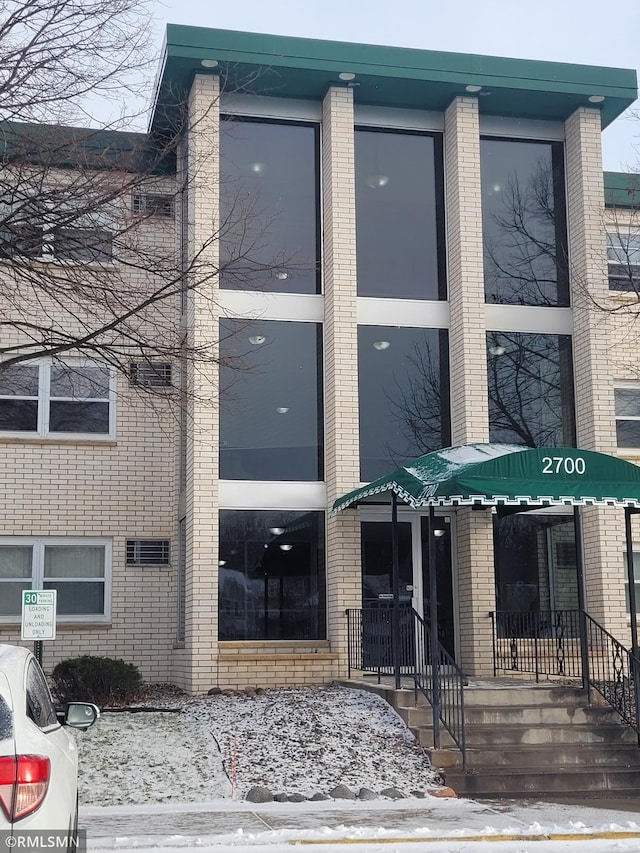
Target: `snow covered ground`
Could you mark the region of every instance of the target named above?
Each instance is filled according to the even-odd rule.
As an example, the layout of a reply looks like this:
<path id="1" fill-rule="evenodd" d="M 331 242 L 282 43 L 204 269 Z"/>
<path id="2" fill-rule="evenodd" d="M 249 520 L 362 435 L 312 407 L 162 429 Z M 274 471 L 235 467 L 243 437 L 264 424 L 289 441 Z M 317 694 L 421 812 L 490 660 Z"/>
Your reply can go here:
<path id="1" fill-rule="evenodd" d="M 640 853 L 640 813 L 541 803 L 484 803 L 466 800 L 411 797 L 411 792 L 431 790 L 438 780 L 403 722 L 383 700 L 368 692 L 335 687 L 269 690 L 256 695 L 241 694 L 200 697 L 154 696 L 152 703 L 178 712 L 105 713 L 94 727 L 78 736 L 80 756 L 80 826 L 87 829 L 89 853 L 123 851 L 177 853 L 196 849 L 202 853 L 255 853 L 266 846 L 270 853 L 291 853 L 302 844 L 307 853 L 349 850 L 355 853 L 566 853 Z M 243 799 L 251 785 L 264 785 L 274 792 L 310 794 L 329 791 L 337 784 L 377 791 L 393 785 L 408 796 L 401 800 L 379 799 L 370 803 L 341 801 L 251 804 Z"/>

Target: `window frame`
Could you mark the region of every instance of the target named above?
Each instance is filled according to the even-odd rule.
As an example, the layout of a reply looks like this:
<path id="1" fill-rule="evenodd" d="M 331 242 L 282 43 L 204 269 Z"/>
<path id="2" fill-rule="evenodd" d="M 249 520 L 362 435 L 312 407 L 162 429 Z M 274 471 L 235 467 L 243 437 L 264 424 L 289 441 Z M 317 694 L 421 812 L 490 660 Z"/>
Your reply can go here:
<path id="1" fill-rule="evenodd" d="M 36 430 L 0 430 L 0 438 L 42 439 L 76 441 L 80 440 L 109 441 L 115 439 L 116 415 L 116 376 L 114 368 L 105 363 L 83 359 L 58 361 L 50 358 L 42 358 L 20 363 L 16 366 L 38 367 L 37 424 Z M 88 398 L 82 402 L 107 402 L 109 406 L 109 417 L 108 432 L 58 432 L 49 430 L 50 416 L 50 404 L 52 400 L 66 400 L 66 398 L 51 396 L 51 369 L 55 367 L 67 367 L 71 369 L 87 367 L 99 367 L 107 369 L 109 373 L 109 389 L 107 398 Z M 0 395 L 0 399 L 17 400 L 25 399 L 36 400 L 33 395 Z M 72 397 L 69 401 L 74 402 Z"/>
<path id="2" fill-rule="evenodd" d="M 617 382 L 614 386 L 614 423 L 616 438 L 616 448 L 619 452 L 623 453 L 627 451 L 633 450 L 640 446 L 640 442 L 636 445 L 620 445 L 618 441 L 618 423 L 622 421 L 640 421 L 640 415 L 618 415 L 616 411 L 617 407 L 616 392 L 621 391 L 636 391 L 640 398 L 640 384 L 634 383 L 623 384 Z"/>
<path id="3" fill-rule="evenodd" d="M 606 235 L 607 273 L 609 290 L 616 292 L 631 293 L 640 293 L 640 232 L 633 233 L 630 229 L 622 228 L 613 230 L 605 227 Z M 612 281 L 624 281 L 624 286 L 612 286 Z M 625 260 L 621 261 L 619 257 L 615 257 L 616 251 L 620 251 Z M 636 253 L 638 257 L 637 263 L 632 262 L 632 258 Z M 621 275 L 616 275 L 616 271 L 621 271 Z"/>
<path id="4" fill-rule="evenodd" d="M 87 578 L 72 578 L 75 582 L 104 580 L 103 614 L 94 614 L 56 615 L 57 624 L 82 624 L 91 623 L 100 624 L 111 623 L 111 599 L 113 564 L 112 560 L 113 544 L 111 539 L 88 537 L 38 537 L 0 536 L 0 546 L 31 547 L 31 586 L 27 589 L 38 590 L 45 589 L 44 584 L 45 548 L 55 546 L 71 547 L 79 546 L 104 548 L 104 573 L 102 579 L 93 577 Z M 0 616 L 0 624 L 21 624 L 21 613 L 14 617 L 5 615 Z M 4 582 L 29 581 L 29 577 L 17 578 L 0 578 L 0 591 Z"/>

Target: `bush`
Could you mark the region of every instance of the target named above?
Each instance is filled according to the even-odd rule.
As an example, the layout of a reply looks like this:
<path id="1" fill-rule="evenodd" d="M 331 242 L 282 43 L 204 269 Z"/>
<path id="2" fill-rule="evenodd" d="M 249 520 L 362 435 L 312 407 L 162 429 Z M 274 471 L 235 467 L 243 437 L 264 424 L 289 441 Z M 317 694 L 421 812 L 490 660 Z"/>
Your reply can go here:
<path id="1" fill-rule="evenodd" d="M 92 702 L 100 707 L 124 705 L 136 700 L 143 694 L 142 676 L 136 666 L 119 659 L 87 655 L 62 661 L 55 666 L 52 675 L 53 688 L 57 699 L 62 705 L 74 701 L 85 701 Z"/>

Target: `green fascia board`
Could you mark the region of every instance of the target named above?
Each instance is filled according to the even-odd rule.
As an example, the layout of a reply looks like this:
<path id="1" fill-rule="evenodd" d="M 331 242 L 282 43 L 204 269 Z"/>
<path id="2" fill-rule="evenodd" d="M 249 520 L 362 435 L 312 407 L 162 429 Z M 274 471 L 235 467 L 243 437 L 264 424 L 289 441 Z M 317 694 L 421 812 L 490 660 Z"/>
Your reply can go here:
<path id="1" fill-rule="evenodd" d="M 156 175 L 175 173 L 175 154 L 164 150 L 149 134 L 98 128 L 86 128 L 61 125 L 1 121 L 0 126 L 0 161 L 7 163 L 31 163 L 35 165 L 56 168 L 114 169 L 120 171 L 143 172 Z"/>
<path id="2" fill-rule="evenodd" d="M 204 59 L 215 59 L 227 90 L 250 92 L 288 98 L 321 99 L 330 85 L 346 85 L 337 78 L 340 72 L 349 71 L 356 74 L 354 94 L 357 103 L 439 110 L 444 110 L 456 95 L 465 95 L 467 84 L 481 85 L 487 95 L 479 97 L 481 113 L 563 121 L 579 106 L 594 106 L 587 100 L 592 94 L 606 98 L 599 106 L 604 128 L 635 100 L 637 93 L 636 71 L 624 69 L 444 52 L 267 35 L 168 24 L 163 59 L 157 83 L 152 127 L 164 128 L 179 92 L 186 93 L 196 72 L 207 73 L 200 63 Z"/>
<path id="3" fill-rule="evenodd" d="M 626 208 L 640 210 L 640 173 L 604 172 L 605 204 L 608 207 Z"/>

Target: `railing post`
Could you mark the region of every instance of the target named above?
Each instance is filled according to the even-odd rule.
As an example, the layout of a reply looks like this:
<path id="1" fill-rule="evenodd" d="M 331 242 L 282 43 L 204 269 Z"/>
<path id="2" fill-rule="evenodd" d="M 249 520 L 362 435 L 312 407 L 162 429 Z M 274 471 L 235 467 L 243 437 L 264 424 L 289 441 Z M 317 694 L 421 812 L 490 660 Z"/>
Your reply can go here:
<path id="1" fill-rule="evenodd" d="M 582 527 L 579 507 L 574 506 L 574 527 L 576 551 L 576 561 L 580 628 L 580 642 L 583 689 L 587 689 L 587 697 L 590 702 L 590 689 L 589 654 L 586 609 L 586 594 L 583 557 L 582 542 Z"/>
<path id="2" fill-rule="evenodd" d="M 399 561 L 398 534 L 397 507 L 397 495 L 392 491 L 392 571 L 393 593 L 392 624 L 392 650 L 395 681 L 395 688 L 400 690 L 401 684 L 401 640 L 400 617 L 400 584 Z"/>
<path id="3" fill-rule="evenodd" d="M 439 749 L 440 741 L 440 716 L 441 712 L 439 664 L 438 610 L 437 603 L 437 576 L 436 557 L 434 543 L 434 526 L 435 512 L 434 507 L 430 505 L 428 523 L 429 545 L 428 555 L 429 563 L 430 607 L 430 634 L 433 706 L 433 723 L 434 747 Z"/>
<path id="4" fill-rule="evenodd" d="M 491 619 L 492 627 L 492 640 L 493 662 L 493 671 L 494 679 L 497 675 L 497 659 L 496 636 L 496 621 L 494 617 L 494 612 L 492 611 L 489 615 Z"/>

